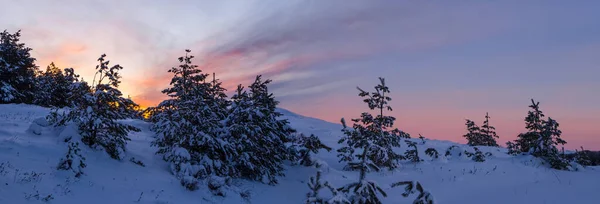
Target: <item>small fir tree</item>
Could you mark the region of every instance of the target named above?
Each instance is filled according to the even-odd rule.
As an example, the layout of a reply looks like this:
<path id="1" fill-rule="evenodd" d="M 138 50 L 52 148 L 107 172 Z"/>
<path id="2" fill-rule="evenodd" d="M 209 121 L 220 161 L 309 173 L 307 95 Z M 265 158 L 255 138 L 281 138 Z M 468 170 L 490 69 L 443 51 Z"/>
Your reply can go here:
<path id="1" fill-rule="evenodd" d="M 434 159 L 435 159 L 439 158 L 439 154 L 437 150 L 433 148 L 427 148 L 425 152 L 426 154 Z"/>
<path id="2" fill-rule="evenodd" d="M 352 128 L 348 128 L 343 118 L 342 122 L 343 128 L 342 130 L 345 136 L 340 139 L 338 143 L 344 145 L 342 148 L 338 149 L 340 161 L 348 163 L 345 168 L 349 170 L 371 171 L 372 170 L 378 171 L 382 167 L 386 167 L 393 170 L 399 166 L 398 162 L 403 156 L 394 152 L 392 148 L 396 147 L 400 147 L 400 139 L 407 135 L 396 128 L 392 129 L 396 117 L 384 116 L 384 110 L 392 111 L 392 109 L 388 104 L 391 98 L 385 94 L 390 94 L 389 88 L 385 84 L 385 80 L 380 77 L 380 84 L 375 87 L 375 92 L 371 93 L 365 91 L 359 88 L 359 96 L 365 98 L 364 101 L 371 110 L 377 110 L 378 115 L 374 116 L 367 112 L 361 113 L 361 118 L 353 119 L 354 124 Z M 363 153 L 355 155 L 355 149 L 361 149 Z"/>
<path id="3" fill-rule="evenodd" d="M 484 162 L 485 160 L 485 155 L 476 147 L 474 147 L 474 149 L 475 153 L 472 153 L 472 160 L 476 162 Z"/>
<path id="4" fill-rule="evenodd" d="M 560 137 L 562 132 L 558 129 L 559 125 L 557 121 L 551 118 L 544 119 L 545 116 L 539 108 L 539 102 L 535 102 L 532 98 L 532 105 L 529 106 L 532 110 L 528 112 L 528 116 L 525 118 L 526 126 L 528 132 L 519 134 L 518 138 L 513 142 L 508 142 L 507 145 L 511 154 L 523 153 L 527 153 L 543 159 L 550 164 L 551 167 L 557 169 L 566 170 L 570 166 L 567 160 L 561 155 L 556 146 L 566 144 L 566 142 Z"/>
<path id="5" fill-rule="evenodd" d="M 85 157 L 82 156 L 80 152 L 79 143 L 77 142 L 73 142 L 69 141 L 68 144 L 69 144 L 67 154 L 66 152 L 65 158 L 61 158 L 61 159 L 57 167 L 58 170 L 70 170 L 74 172 L 75 173 L 75 177 L 79 177 L 83 174 L 83 170 L 86 166 L 85 162 Z"/>
<path id="6" fill-rule="evenodd" d="M 405 142 L 409 148 L 413 148 L 405 151 L 404 156 L 404 158 L 414 163 L 417 163 L 423 161 L 419 156 L 418 151 L 416 144 L 418 143 L 410 141 L 409 140 L 405 140 Z"/>
<path id="7" fill-rule="evenodd" d="M 305 166 L 312 166 L 315 164 L 315 160 L 312 155 L 318 153 L 320 149 L 324 149 L 327 151 L 331 151 L 332 149 L 322 143 L 318 137 L 312 134 L 308 137 L 303 134 L 300 134 L 297 139 L 294 146 L 294 152 L 296 152 L 297 158 L 299 164 Z"/>
<path id="8" fill-rule="evenodd" d="M 498 145 L 496 141 L 499 137 L 495 131 L 495 127 L 491 126 L 489 120 L 491 118 L 487 112 L 486 113 L 486 114 L 484 122 L 480 129 L 480 131 L 482 139 L 482 144 L 479 146 L 492 146 L 497 147 Z"/>

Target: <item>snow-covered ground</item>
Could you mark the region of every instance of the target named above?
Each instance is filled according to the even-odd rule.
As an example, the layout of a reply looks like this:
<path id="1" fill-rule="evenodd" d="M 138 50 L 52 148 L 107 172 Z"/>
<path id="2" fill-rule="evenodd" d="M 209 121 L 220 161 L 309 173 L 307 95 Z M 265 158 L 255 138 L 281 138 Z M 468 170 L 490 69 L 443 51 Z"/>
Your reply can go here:
<path id="1" fill-rule="evenodd" d="M 85 146 L 81 146 L 87 165 L 81 178 L 74 178 L 72 172 L 56 170 L 56 166 L 68 149 L 59 135 L 73 133 L 68 128 L 63 131 L 44 126 L 43 121 L 37 119 L 46 115 L 50 110 L 35 105 L 0 105 L 0 204 L 40 203 L 44 202 L 65 204 L 94 203 L 171 203 L 175 204 L 198 203 L 303 203 L 308 189 L 306 181 L 317 172 L 315 168 L 292 166 L 287 168 L 286 177 L 280 178 L 280 184 L 273 186 L 247 181 L 235 181 L 236 188 L 230 190 L 225 198 L 213 196 L 208 190 L 202 188 L 193 192 L 187 191 L 169 171 L 167 165 L 155 152 L 155 148 L 150 146 L 153 136 L 148 123 L 137 120 L 123 121 L 141 128 L 141 132 L 130 134 L 131 141 L 127 145 L 127 158 L 122 161 L 113 160 L 103 152 L 91 150 Z M 443 157 L 447 147 L 456 145 L 465 150 L 472 151 L 471 147 L 447 141 L 427 140 L 423 145 L 418 138 L 413 140 L 418 143 L 419 155 L 426 161 L 418 164 L 406 163 L 399 170 L 368 174 L 369 178 L 376 181 L 384 187 L 396 181 L 415 180 L 421 182 L 426 189 L 432 193 L 438 203 L 487 204 L 502 203 L 600 203 L 596 193 L 600 188 L 600 169 L 591 167 L 575 172 L 552 170 L 542 165 L 535 159 L 527 156 L 513 157 L 505 154 L 506 149 L 481 147 L 481 151 L 493 153 L 485 162 L 479 163 L 463 156 Z M 301 132 L 318 135 L 324 143 L 336 149 L 338 139 L 341 134 L 341 125 L 298 115 L 285 110 L 281 110 L 290 121 L 292 126 Z M 339 163 L 335 151 L 320 153 L 316 157 L 329 165 L 324 168 L 323 178 L 338 186 L 354 181 L 359 174 L 340 170 L 344 166 Z M 402 197 L 403 188 L 388 189 L 384 203 L 412 203 L 412 199 Z M 442 157 L 434 161 L 423 152 L 429 147 L 437 149 Z M 144 162 L 145 168 L 129 161 L 131 157 Z M 250 199 L 240 198 L 239 192 L 249 193 Z M 404 148 L 397 151 L 404 152 Z"/>

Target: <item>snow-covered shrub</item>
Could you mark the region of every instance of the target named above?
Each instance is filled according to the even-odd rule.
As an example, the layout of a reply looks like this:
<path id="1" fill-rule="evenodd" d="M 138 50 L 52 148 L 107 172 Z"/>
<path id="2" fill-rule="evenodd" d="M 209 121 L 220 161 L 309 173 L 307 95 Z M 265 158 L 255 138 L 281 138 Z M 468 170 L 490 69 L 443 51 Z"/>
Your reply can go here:
<path id="1" fill-rule="evenodd" d="M 404 154 L 404 158 L 412 162 L 417 163 L 423 161 L 419 156 L 418 151 L 416 144 L 418 143 L 410 141 L 409 140 L 405 140 L 405 142 L 409 148 L 414 148 L 406 150 Z"/>
<path id="2" fill-rule="evenodd" d="M 413 200 L 413 204 L 434 204 L 435 202 L 433 197 L 430 192 L 424 190 L 422 186 L 419 182 L 411 181 L 405 181 L 403 182 L 399 182 L 392 184 L 392 188 L 400 186 L 405 186 L 405 191 L 406 192 L 402 193 L 402 196 L 407 197 L 410 195 L 415 193 L 415 190 L 418 191 L 418 195 L 414 201 Z"/>
<path id="3" fill-rule="evenodd" d="M 485 160 L 485 155 L 476 147 L 474 147 L 475 153 L 472 154 L 472 160 L 476 162 L 484 162 Z"/>
<path id="4" fill-rule="evenodd" d="M 311 166 L 315 165 L 316 161 L 313 155 L 318 153 L 320 149 L 324 149 L 327 151 L 331 151 L 331 148 L 323 144 L 318 137 L 312 134 L 310 136 L 306 136 L 303 134 L 299 134 L 295 139 L 294 143 L 291 147 L 292 154 L 295 156 L 294 162 L 296 162 L 304 166 Z"/>
<path id="5" fill-rule="evenodd" d="M 59 114 L 59 110 L 54 111 L 49 117 L 49 120 L 53 122 L 55 126 L 65 126 L 71 123 L 76 124 L 83 143 L 93 148 L 100 148 L 105 150 L 112 158 L 121 160 L 125 151 L 126 142 L 129 141 L 128 134 L 131 131 L 140 131 L 140 129 L 130 125 L 120 123 L 118 120 L 130 117 L 132 110 L 130 108 L 134 102 L 129 99 L 122 97 L 122 93 L 118 90 L 119 80 L 121 77 L 118 72 L 122 67 L 118 65 L 108 67 L 109 62 L 104 59 L 106 55 L 103 54 L 98 60 L 100 64 L 96 66 L 97 71 L 96 76 L 98 80 L 91 88 L 84 82 L 79 82 L 74 84 L 73 88 L 78 95 L 74 96 L 73 102 L 74 106 L 68 113 L 63 112 Z"/>
<path id="6" fill-rule="evenodd" d="M 309 178 L 308 186 L 311 192 L 307 193 L 307 198 L 305 201 L 306 204 L 349 204 L 351 203 L 345 194 L 339 191 L 335 188 L 327 181 L 323 182 L 321 179 L 322 175 L 322 171 L 317 171 L 317 176 Z M 319 192 L 326 188 L 331 192 L 331 197 L 325 197 Z"/>
<path id="7" fill-rule="evenodd" d="M 83 174 L 83 170 L 86 166 L 85 161 L 85 157 L 82 156 L 80 152 L 79 143 L 77 142 L 69 141 L 68 151 L 63 159 L 62 157 L 57 167 L 58 170 L 70 170 L 74 172 L 75 173 L 75 177 L 79 177 Z"/>
<path id="8" fill-rule="evenodd" d="M 429 148 L 427 149 L 426 149 L 425 153 L 433 159 L 435 159 L 439 158 L 439 154 L 437 150 L 434 148 Z"/>

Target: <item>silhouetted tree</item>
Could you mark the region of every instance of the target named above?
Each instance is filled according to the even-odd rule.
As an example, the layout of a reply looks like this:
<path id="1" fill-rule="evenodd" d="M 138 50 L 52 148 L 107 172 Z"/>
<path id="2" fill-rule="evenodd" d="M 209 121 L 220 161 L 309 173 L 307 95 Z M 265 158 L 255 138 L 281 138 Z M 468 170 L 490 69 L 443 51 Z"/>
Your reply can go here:
<path id="1" fill-rule="evenodd" d="M 25 46 L 25 44 L 20 42 L 21 35 L 20 30 L 12 34 L 6 31 L 0 32 L 0 103 L 33 103 L 35 84 L 35 75 L 37 71 L 36 65 L 34 64 L 35 60 L 30 54 L 31 48 Z"/>

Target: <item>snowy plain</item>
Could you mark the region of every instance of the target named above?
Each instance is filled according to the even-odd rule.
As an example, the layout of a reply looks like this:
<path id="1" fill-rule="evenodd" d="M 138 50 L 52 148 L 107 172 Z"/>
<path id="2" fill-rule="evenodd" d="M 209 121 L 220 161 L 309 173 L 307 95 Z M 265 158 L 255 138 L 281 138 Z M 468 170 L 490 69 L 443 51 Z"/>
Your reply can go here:
<path id="1" fill-rule="evenodd" d="M 140 120 L 127 120 L 122 122 L 134 125 L 143 130 L 129 134 L 131 140 L 127 145 L 127 157 L 121 161 L 112 160 L 105 152 L 92 150 L 82 145 L 82 153 L 86 158 L 85 175 L 76 179 L 71 171 L 56 171 L 56 166 L 67 150 L 67 145 L 60 139 L 69 134 L 76 134 L 72 127 L 57 129 L 49 126 L 41 119 L 49 113 L 50 109 L 31 105 L 9 104 L 0 106 L 0 204 L 41 203 L 79 204 L 122 203 L 176 204 L 197 203 L 303 203 L 309 190 L 306 181 L 318 171 L 313 167 L 287 166 L 286 176 L 279 179 L 280 184 L 273 186 L 241 180 L 236 181 L 225 197 L 213 196 L 202 184 L 200 189 L 193 192 L 186 190 L 170 172 L 167 165 L 150 144 L 154 137 L 149 128 L 150 124 Z M 388 193 L 383 203 L 412 203 L 414 195 L 407 198 L 402 197 L 403 188 L 388 188 L 391 183 L 411 180 L 418 181 L 434 196 L 437 203 L 488 204 L 521 203 L 542 204 L 583 203 L 598 204 L 600 200 L 596 193 L 600 190 L 600 168 L 588 167 L 575 171 L 564 171 L 552 170 L 530 156 L 509 156 L 504 148 L 479 147 L 484 152 L 490 152 L 492 156 L 487 157 L 485 162 L 475 162 L 464 155 L 443 156 L 447 148 L 455 144 L 462 150 L 473 151 L 472 147 L 448 141 L 430 140 L 410 139 L 418 143 L 419 156 L 425 161 L 416 164 L 405 161 L 401 169 L 367 174 L 368 178 L 377 181 Z M 343 164 L 338 163 L 335 150 L 339 146 L 337 142 L 341 134 L 341 125 L 299 115 L 280 109 L 298 132 L 318 135 L 323 143 L 333 148 L 331 152 L 321 151 L 316 157 L 328 164 L 322 168 L 323 178 L 338 187 L 358 179 L 358 172 L 342 171 Z M 435 148 L 440 154 L 440 158 L 434 160 L 423 152 L 428 148 Z M 143 162 L 145 167 L 129 162 L 132 157 Z M 407 149 L 403 142 L 403 147 L 397 150 L 402 153 Z M 240 193 L 249 194 L 249 198 L 241 198 Z"/>

